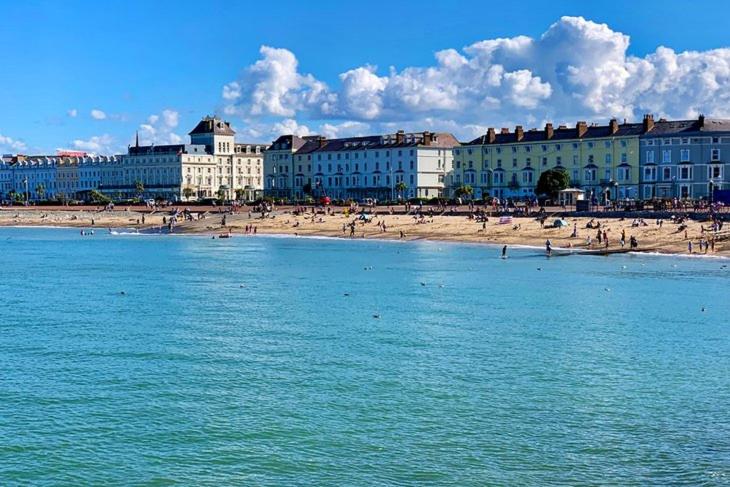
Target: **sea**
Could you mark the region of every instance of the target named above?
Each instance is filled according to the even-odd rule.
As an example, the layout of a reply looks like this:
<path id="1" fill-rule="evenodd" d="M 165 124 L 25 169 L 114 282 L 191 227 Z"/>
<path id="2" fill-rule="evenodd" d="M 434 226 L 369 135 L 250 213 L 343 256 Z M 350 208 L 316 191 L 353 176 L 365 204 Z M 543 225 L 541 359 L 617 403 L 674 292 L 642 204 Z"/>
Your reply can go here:
<path id="1" fill-rule="evenodd" d="M 542 249 L 510 247 L 502 260 L 501 247 L 421 241 L 407 242 L 255 236 L 214 239 L 209 236 L 137 235 L 101 230 L 83 237 L 78 229 L 1 228 L 0 239 L 0 485 L 730 485 L 730 261 L 718 258 L 640 255 L 546 257 Z"/>

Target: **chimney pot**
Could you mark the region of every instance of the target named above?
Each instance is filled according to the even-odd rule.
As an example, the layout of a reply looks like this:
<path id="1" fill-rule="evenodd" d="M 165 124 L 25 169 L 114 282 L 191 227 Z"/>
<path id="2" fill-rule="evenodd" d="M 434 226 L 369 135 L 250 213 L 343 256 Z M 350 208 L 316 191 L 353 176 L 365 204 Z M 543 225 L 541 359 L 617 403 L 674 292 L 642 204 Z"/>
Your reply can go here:
<path id="1" fill-rule="evenodd" d="M 522 126 L 520 125 L 519 125 L 515 127 L 515 133 L 516 139 L 518 142 L 522 140 L 524 136 L 524 131 Z"/>
<path id="2" fill-rule="evenodd" d="M 546 123 L 545 128 L 545 137 L 548 141 L 549 140 L 553 138 L 554 134 L 553 124 L 551 123 Z"/>
<path id="3" fill-rule="evenodd" d="M 618 132 L 619 126 L 618 128 L 618 123 L 617 119 L 613 118 L 614 119 L 611 119 L 609 124 L 610 132 L 612 135 Z"/>
<path id="4" fill-rule="evenodd" d="M 499 133 L 504 134 L 509 134 L 509 129 L 507 128 L 501 128 L 501 132 Z"/>
<path id="5" fill-rule="evenodd" d="M 654 122 L 653 115 L 649 114 L 645 114 L 643 120 L 643 132 L 646 133 L 652 130 L 654 126 Z"/>

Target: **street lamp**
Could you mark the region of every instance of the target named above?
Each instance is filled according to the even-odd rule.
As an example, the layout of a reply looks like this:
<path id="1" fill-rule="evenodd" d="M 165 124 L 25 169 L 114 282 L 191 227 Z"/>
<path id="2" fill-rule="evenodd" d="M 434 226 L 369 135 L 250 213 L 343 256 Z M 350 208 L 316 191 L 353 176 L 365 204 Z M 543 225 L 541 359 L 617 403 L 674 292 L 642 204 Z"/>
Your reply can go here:
<path id="1" fill-rule="evenodd" d="M 28 206 L 28 200 L 29 196 L 28 191 L 29 193 L 28 184 L 28 180 L 27 176 L 24 177 L 25 193 L 25 206 Z"/>

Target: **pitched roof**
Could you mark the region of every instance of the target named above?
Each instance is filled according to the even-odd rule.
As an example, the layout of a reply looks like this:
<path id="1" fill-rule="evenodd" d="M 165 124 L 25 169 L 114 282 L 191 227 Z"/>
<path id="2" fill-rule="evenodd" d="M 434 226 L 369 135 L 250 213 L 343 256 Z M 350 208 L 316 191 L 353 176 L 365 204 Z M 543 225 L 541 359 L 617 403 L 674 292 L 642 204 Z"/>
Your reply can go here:
<path id="1" fill-rule="evenodd" d="M 543 142 L 547 143 L 551 142 L 564 140 L 585 139 L 607 137 L 637 136 L 642 134 L 642 123 L 625 123 L 623 124 L 618 124 L 616 132 L 611 133 L 611 125 L 595 125 L 587 126 L 585 132 L 582 137 L 578 137 L 577 128 L 559 127 L 553 130 L 553 135 L 549 139 L 546 135 L 546 130 L 529 129 L 523 132 L 523 136 L 519 141 L 515 132 L 509 132 L 505 133 L 495 132 L 495 141 L 490 144 L 530 143 Z M 465 145 L 488 145 L 490 143 L 486 134 L 478 137 L 464 144 Z"/>
<path id="2" fill-rule="evenodd" d="M 703 133 L 730 132 L 730 120 L 726 119 L 712 119 L 701 117 L 697 119 L 670 121 L 661 119 L 654 123 L 654 127 L 645 135 L 649 136 L 692 135 L 698 135 Z"/>
<path id="3" fill-rule="evenodd" d="M 329 152 L 357 150 L 389 149 L 423 147 L 444 148 L 449 149 L 460 144 L 456 138 L 450 133 L 435 133 L 427 132 L 405 133 L 401 132 L 396 134 L 375 135 L 367 136 L 329 139 L 319 136 L 309 136 L 302 138 L 295 136 L 281 136 L 273 144 L 274 149 L 277 144 L 286 143 L 290 137 L 296 154 L 304 154 L 316 152 Z"/>
<path id="4" fill-rule="evenodd" d="M 207 116 L 203 118 L 189 134 L 190 135 L 203 134 L 226 135 L 235 136 L 235 131 L 230 127 L 230 123 L 222 120 L 216 117 L 211 117 Z"/>

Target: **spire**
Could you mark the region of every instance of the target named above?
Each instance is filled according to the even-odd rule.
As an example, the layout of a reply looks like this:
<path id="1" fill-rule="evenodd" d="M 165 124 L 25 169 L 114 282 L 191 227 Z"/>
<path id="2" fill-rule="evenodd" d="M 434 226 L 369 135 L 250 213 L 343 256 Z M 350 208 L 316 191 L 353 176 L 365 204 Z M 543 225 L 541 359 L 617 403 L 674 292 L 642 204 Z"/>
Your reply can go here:
<path id="1" fill-rule="evenodd" d="M 139 146 L 139 138 L 138 131 L 136 131 L 136 144 L 135 146 L 138 150 Z"/>

